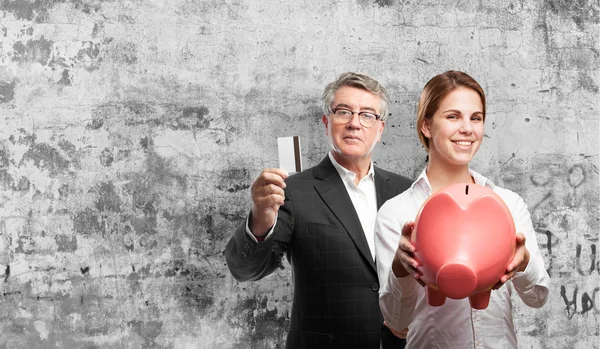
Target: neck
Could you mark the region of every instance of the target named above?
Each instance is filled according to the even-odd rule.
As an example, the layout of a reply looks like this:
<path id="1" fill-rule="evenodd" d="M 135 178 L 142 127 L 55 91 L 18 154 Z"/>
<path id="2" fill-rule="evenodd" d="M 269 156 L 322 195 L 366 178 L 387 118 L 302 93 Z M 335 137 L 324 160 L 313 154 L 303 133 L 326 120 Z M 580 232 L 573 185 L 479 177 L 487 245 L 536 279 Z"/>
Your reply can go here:
<path id="1" fill-rule="evenodd" d="M 458 183 L 475 183 L 469 172 L 468 165 L 454 165 L 439 161 L 438 161 L 430 156 L 426 172 L 432 190 L 432 194 L 447 186 Z"/>
<path id="2" fill-rule="evenodd" d="M 341 166 L 350 171 L 355 173 L 356 175 L 354 182 L 357 186 L 362 178 L 366 176 L 370 169 L 371 161 L 370 155 L 364 157 L 358 158 L 347 158 L 340 154 L 332 150 L 332 154 L 334 158 Z"/>

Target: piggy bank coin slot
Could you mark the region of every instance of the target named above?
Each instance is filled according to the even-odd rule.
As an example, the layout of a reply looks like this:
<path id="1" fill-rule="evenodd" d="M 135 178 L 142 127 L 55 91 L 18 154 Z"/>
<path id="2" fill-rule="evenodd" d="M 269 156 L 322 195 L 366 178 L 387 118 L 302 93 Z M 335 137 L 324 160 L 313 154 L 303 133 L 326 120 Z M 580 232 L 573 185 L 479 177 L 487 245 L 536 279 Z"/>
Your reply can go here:
<path id="1" fill-rule="evenodd" d="M 466 185 L 465 191 L 465 195 L 468 195 L 469 185 Z"/>

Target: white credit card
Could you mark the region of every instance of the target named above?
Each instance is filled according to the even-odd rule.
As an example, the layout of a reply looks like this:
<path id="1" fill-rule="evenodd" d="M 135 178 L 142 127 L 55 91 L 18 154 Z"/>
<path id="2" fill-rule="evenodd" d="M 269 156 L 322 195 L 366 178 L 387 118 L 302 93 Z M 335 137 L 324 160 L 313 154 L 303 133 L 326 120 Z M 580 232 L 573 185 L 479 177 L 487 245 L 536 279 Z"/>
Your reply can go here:
<path id="1" fill-rule="evenodd" d="M 300 140 L 299 136 L 293 136 L 291 137 L 278 137 L 277 140 L 278 144 L 279 162 L 279 168 L 283 168 L 290 174 L 302 171 L 302 164 L 300 144 Z"/>

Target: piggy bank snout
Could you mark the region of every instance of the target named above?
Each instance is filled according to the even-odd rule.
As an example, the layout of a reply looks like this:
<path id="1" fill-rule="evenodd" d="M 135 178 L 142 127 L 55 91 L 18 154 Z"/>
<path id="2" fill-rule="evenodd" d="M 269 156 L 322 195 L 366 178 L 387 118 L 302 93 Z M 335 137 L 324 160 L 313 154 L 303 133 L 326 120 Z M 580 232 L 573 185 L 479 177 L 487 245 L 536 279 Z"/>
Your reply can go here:
<path id="1" fill-rule="evenodd" d="M 436 283 L 440 290 L 443 293 L 450 298 L 457 299 L 461 299 L 467 297 L 473 293 L 477 286 L 477 274 L 468 266 L 459 262 L 455 262 L 449 263 L 441 267 L 437 274 Z"/>

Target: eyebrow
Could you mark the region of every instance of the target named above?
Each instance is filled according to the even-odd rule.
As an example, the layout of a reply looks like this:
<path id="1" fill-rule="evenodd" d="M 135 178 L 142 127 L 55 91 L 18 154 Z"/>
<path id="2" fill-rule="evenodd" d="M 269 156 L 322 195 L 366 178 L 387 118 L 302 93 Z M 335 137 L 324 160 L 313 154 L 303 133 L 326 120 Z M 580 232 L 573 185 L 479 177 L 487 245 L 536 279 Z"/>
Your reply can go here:
<path id="1" fill-rule="evenodd" d="M 444 113 L 442 114 L 451 113 L 455 113 L 463 115 L 462 114 L 460 110 L 450 109 L 451 110 L 447 110 L 441 113 Z M 477 111 L 472 114 L 472 115 L 479 114 L 483 115 L 483 112 L 481 111 Z"/>
<path id="2" fill-rule="evenodd" d="M 335 107 L 336 109 L 342 107 L 348 109 L 352 109 L 352 107 L 346 104 L 342 103 L 340 103 Z M 368 107 L 367 107 L 359 109 L 362 111 L 369 111 L 376 112 L 376 110 L 372 108 Z"/>

